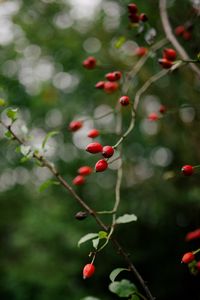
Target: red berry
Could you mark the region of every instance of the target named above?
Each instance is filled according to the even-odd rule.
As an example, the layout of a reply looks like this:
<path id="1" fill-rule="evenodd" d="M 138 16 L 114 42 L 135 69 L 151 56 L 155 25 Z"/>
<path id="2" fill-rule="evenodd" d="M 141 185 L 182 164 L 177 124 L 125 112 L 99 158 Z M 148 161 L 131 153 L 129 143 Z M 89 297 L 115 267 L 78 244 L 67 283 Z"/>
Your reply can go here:
<path id="1" fill-rule="evenodd" d="M 162 115 L 163 114 L 165 113 L 167 109 L 166 106 L 162 105 L 161 105 L 159 109 L 159 111 Z"/>
<path id="2" fill-rule="evenodd" d="M 148 120 L 153 121 L 157 121 L 159 118 L 158 114 L 154 112 L 150 114 L 149 113 Z"/>
<path id="3" fill-rule="evenodd" d="M 79 211 L 81 212 L 77 212 L 75 216 L 76 219 L 79 220 L 84 220 L 88 215 L 88 213 L 84 211 Z"/>
<path id="4" fill-rule="evenodd" d="M 90 143 L 86 148 L 86 152 L 87 150 L 88 152 L 93 154 L 97 153 L 102 152 L 103 147 L 102 146 L 101 144 L 97 142 L 92 142 L 94 143 Z"/>
<path id="5" fill-rule="evenodd" d="M 194 254 L 192 252 L 188 252 L 184 254 L 182 258 L 181 262 L 187 264 L 193 261 L 195 258 Z"/>
<path id="6" fill-rule="evenodd" d="M 186 237 L 185 238 L 186 241 L 190 241 L 194 239 L 200 238 L 200 228 L 198 229 L 197 229 L 191 232 L 187 233 Z"/>
<path id="7" fill-rule="evenodd" d="M 192 36 L 190 32 L 188 31 L 184 31 L 183 35 L 183 39 L 187 41 L 192 39 Z"/>
<path id="8" fill-rule="evenodd" d="M 175 34 L 178 36 L 182 35 L 184 33 L 185 29 L 186 28 L 182 25 L 178 26 L 175 28 Z"/>
<path id="9" fill-rule="evenodd" d="M 138 23 L 140 19 L 139 15 L 135 14 L 130 14 L 129 16 L 129 20 L 133 23 Z"/>
<path id="10" fill-rule="evenodd" d="M 72 121 L 69 125 L 69 130 L 73 132 L 74 132 L 80 129 L 81 127 L 82 129 L 83 123 L 80 121 Z"/>
<path id="11" fill-rule="evenodd" d="M 199 260 L 196 264 L 196 267 L 199 272 L 200 270 L 200 262 Z"/>
<path id="12" fill-rule="evenodd" d="M 76 176 L 73 180 L 73 184 L 76 185 L 81 185 L 85 183 L 85 178 L 81 175 Z"/>
<path id="13" fill-rule="evenodd" d="M 167 60 L 174 61 L 176 58 L 177 54 L 175 50 L 170 48 L 166 48 L 165 50 L 164 48 L 163 54 L 163 58 L 166 58 Z"/>
<path id="14" fill-rule="evenodd" d="M 95 137 L 99 136 L 99 130 L 95 129 L 93 129 L 89 131 L 87 136 L 91 138 L 95 138 Z"/>
<path id="15" fill-rule="evenodd" d="M 111 146 L 104 146 L 102 151 L 102 155 L 106 158 L 110 158 L 114 153 L 114 148 Z"/>
<path id="16" fill-rule="evenodd" d="M 82 175 L 86 176 L 87 175 L 91 174 L 93 170 L 91 167 L 87 166 L 83 166 L 79 168 L 78 171 L 79 174 Z"/>
<path id="17" fill-rule="evenodd" d="M 163 59 L 159 59 L 158 61 L 161 66 L 165 69 L 167 69 L 171 68 L 171 67 L 173 64 L 171 61 L 165 58 L 161 58 Z"/>
<path id="18" fill-rule="evenodd" d="M 96 83 L 95 88 L 99 89 L 103 89 L 104 87 L 105 82 L 104 81 L 100 81 Z"/>
<path id="19" fill-rule="evenodd" d="M 147 54 L 148 50 L 147 48 L 143 47 L 138 47 L 137 49 L 136 47 L 135 54 L 140 57 L 141 57 Z"/>
<path id="20" fill-rule="evenodd" d="M 89 57 L 85 60 L 83 62 L 83 66 L 87 69 L 94 69 L 96 66 L 96 59 L 93 57 L 91 56 Z"/>
<path id="21" fill-rule="evenodd" d="M 114 73 L 113 71 L 114 77 L 115 75 L 116 80 L 120 80 L 122 76 L 122 73 L 119 71 L 115 71 Z"/>
<path id="22" fill-rule="evenodd" d="M 194 173 L 194 169 L 193 166 L 189 165 L 184 165 L 186 166 L 183 166 L 181 170 L 184 175 L 186 176 L 190 176 Z"/>
<path id="23" fill-rule="evenodd" d="M 114 82 L 106 81 L 104 85 L 104 91 L 109 94 L 114 92 L 114 91 L 118 89 L 119 86 L 117 82 Z"/>
<path id="24" fill-rule="evenodd" d="M 149 19 L 148 18 L 146 14 L 145 13 L 141 13 L 139 17 L 140 19 L 140 21 L 145 22 Z"/>
<path id="25" fill-rule="evenodd" d="M 130 98 L 127 96 L 123 96 L 121 97 L 120 97 L 119 101 L 122 106 L 126 106 L 129 105 L 130 101 Z"/>
<path id="26" fill-rule="evenodd" d="M 116 72 L 108 73 L 105 75 L 106 79 L 112 82 L 112 81 L 116 81 L 120 79 L 122 75 L 120 71 L 114 71 Z"/>
<path id="27" fill-rule="evenodd" d="M 94 274 L 95 270 L 95 266 L 92 264 L 86 264 L 83 269 L 83 279 L 89 278 L 90 277 Z"/>
<path id="28" fill-rule="evenodd" d="M 137 7 L 137 5 L 133 3 L 132 3 L 128 5 L 128 9 L 131 14 L 136 14 L 138 10 Z"/>
<path id="29" fill-rule="evenodd" d="M 108 165 L 107 161 L 103 159 L 101 160 L 100 160 L 96 163 L 95 168 L 96 172 L 102 172 L 107 169 Z"/>

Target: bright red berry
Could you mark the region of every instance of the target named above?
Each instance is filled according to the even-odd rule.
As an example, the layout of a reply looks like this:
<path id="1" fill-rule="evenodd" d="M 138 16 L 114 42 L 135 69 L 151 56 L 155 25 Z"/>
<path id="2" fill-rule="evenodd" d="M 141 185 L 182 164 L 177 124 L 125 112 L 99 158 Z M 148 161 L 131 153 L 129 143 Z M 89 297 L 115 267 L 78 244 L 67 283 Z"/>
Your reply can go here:
<path id="1" fill-rule="evenodd" d="M 158 61 L 161 66 L 165 69 L 168 69 L 172 67 L 173 63 L 169 60 L 165 58 L 161 58 L 163 59 L 159 59 Z"/>
<path id="2" fill-rule="evenodd" d="M 104 81 L 100 81 L 96 83 L 95 88 L 99 89 L 103 89 L 104 87 L 105 82 Z"/>
<path id="3" fill-rule="evenodd" d="M 114 71 L 116 72 L 108 73 L 105 75 L 106 79 L 112 82 L 112 81 L 116 81 L 120 79 L 122 75 L 120 71 Z"/>
<path id="4" fill-rule="evenodd" d="M 88 57 L 85 61 L 84 59 L 83 64 L 84 68 L 89 69 L 94 69 L 96 66 L 96 59 L 93 57 L 92 56 Z"/>
<path id="5" fill-rule="evenodd" d="M 102 155 L 106 158 L 110 158 L 114 153 L 114 148 L 111 146 L 104 146 L 102 151 Z"/>
<path id="6" fill-rule="evenodd" d="M 181 262 L 187 264 L 193 261 L 195 258 L 194 254 L 192 252 L 188 252 L 184 254 L 182 258 Z"/>
<path id="7" fill-rule="evenodd" d="M 183 39 L 187 41 L 192 39 L 192 34 L 188 31 L 186 29 L 183 33 Z"/>
<path id="8" fill-rule="evenodd" d="M 131 14 L 136 14 L 138 10 L 137 5 L 134 3 L 132 3 L 128 5 L 128 9 Z"/>
<path id="9" fill-rule="evenodd" d="M 114 77 L 115 75 L 116 80 L 120 80 L 122 76 L 122 73 L 119 71 L 115 71 L 114 73 L 113 71 Z"/>
<path id="10" fill-rule="evenodd" d="M 146 14 L 145 13 L 141 13 L 139 17 L 140 19 L 140 21 L 145 22 L 149 19 L 148 18 Z"/>
<path id="11" fill-rule="evenodd" d="M 167 109 L 166 106 L 162 105 L 161 105 L 159 109 L 159 111 L 162 115 L 163 114 L 165 113 Z"/>
<path id="12" fill-rule="evenodd" d="M 147 54 L 148 50 L 147 48 L 143 47 L 138 47 L 137 49 L 136 47 L 135 54 L 140 57 L 141 57 Z"/>
<path id="13" fill-rule="evenodd" d="M 99 136 L 99 130 L 95 129 L 93 129 L 89 131 L 87 136 L 91 138 L 94 138 Z"/>
<path id="14" fill-rule="evenodd" d="M 116 82 L 114 82 L 106 81 L 104 85 L 104 91 L 109 94 L 115 92 L 119 87 L 118 83 Z"/>
<path id="15" fill-rule="evenodd" d="M 73 184 L 76 185 L 81 185 L 85 183 L 85 178 L 81 175 L 76 176 L 73 180 Z"/>
<path id="16" fill-rule="evenodd" d="M 82 129 L 83 123 L 80 121 L 72 121 L 69 125 L 69 130 L 73 132 L 74 132 L 80 129 L 81 127 Z"/>
<path id="17" fill-rule="evenodd" d="M 89 278 L 94 274 L 95 270 L 95 266 L 92 264 L 86 264 L 83 269 L 83 279 L 85 279 Z"/>
<path id="18" fill-rule="evenodd" d="M 100 143 L 96 142 L 92 142 L 94 143 L 89 143 L 91 144 L 87 145 L 86 150 L 87 151 L 90 153 L 94 154 L 97 153 L 102 152 L 103 147 Z"/>
<path id="19" fill-rule="evenodd" d="M 107 169 L 108 165 L 107 161 L 103 159 L 101 160 L 100 160 L 96 163 L 95 168 L 96 172 L 102 172 Z"/>
<path id="20" fill-rule="evenodd" d="M 196 264 L 196 267 L 199 272 L 200 270 L 200 262 L 199 260 Z"/>
<path id="21" fill-rule="evenodd" d="M 175 50 L 170 48 L 166 48 L 165 50 L 164 48 L 163 54 L 163 58 L 166 58 L 167 60 L 174 61 L 176 58 L 177 54 Z"/>
<path id="22" fill-rule="evenodd" d="M 184 165 L 181 170 L 184 175 L 187 176 L 191 176 L 194 172 L 194 167 L 190 165 Z"/>
<path id="23" fill-rule="evenodd" d="M 158 114 L 154 112 L 152 113 L 150 113 L 148 117 L 148 120 L 151 121 L 157 121 L 159 118 Z"/>
<path id="24" fill-rule="evenodd" d="M 78 169 L 78 174 L 85 176 L 86 176 L 92 173 L 93 169 L 91 167 L 87 166 L 83 166 Z"/>
<path id="25" fill-rule="evenodd" d="M 123 96 L 121 97 L 120 97 L 119 101 L 122 106 L 126 106 L 129 105 L 130 101 L 130 98 L 127 96 Z"/>
<path id="26" fill-rule="evenodd" d="M 186 241 L 190 241 L 194 239 L 200 238 L 200 228 L 198 229 L 197 229 L 188 233 L 187 234 L 185 238 Z"/>
<path id="27" fill-rule="evenodd" d="M 184 33 L 185 29 L 186 28 L 182 25 L 178 26 L 175 28 L 175 34 L 178 36 L 182 35 Z"/>

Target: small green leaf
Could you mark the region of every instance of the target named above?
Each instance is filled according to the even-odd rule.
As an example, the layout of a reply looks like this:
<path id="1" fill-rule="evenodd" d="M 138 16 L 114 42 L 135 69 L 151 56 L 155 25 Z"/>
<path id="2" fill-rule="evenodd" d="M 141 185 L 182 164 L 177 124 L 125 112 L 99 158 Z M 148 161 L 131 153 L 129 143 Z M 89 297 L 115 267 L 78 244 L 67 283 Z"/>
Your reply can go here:
<path id="1" fill-rule="evenodd" d="M 115 281 L 110 284 L 109 286 L 109 290 L 114 293 L 118 295 L 120 297 L 128 297 L 135 293 L 137 290 L 136 286 L 128 280 L 124 279 L 120 281 Z"/>
<path id="2" fill-rule="evenodd" d="M 20 163 L 24 163 L 31 159 L 33 157 L 31 156 L 25 156 L 20 159 Z"/>
<path id="3" fill-rule="evenodd" d="M 131 299 L 129 300 L 140 300 L 139 296 L 135 295 L 132 295 Z"/>
<path id="4" fill-rule="evenodd" d="M 18 109 L 16 108 L 17 109 L 12 108 L 8 108 L 10 109 L 7 109 L 6 113 L 7 117 L 13 121 L 14 122 L 17 118 L 17 113 Z"/>
<path id="5" fill-rule="evenodd" d="M 21 146 L 17 146 L 15 149 L 16 154 L 17 153 L 21 153 Z"/>
<path id="6" fill-rule="evenodd" d="M 138 220 L 137 219 L 137 216 L 134 214 L 124 214 L 124 215 L 117 218 L 116 220 L 116 224 L 127 223 L 134 221 Z"/>
<path id="7" fill-rule="evenodd" d="M 0 98 L 0 106 L 5 106 L 6 105 L 6 101 L 4 99 Z"/>
<path id="8" fill-rule="evenodd" d="M 125 36 L 120 36 L 115 43 L 115 47 L 118 49 L 119 48 L 124 44 L 126 40 Z"/>
<path id="9" fill-rule="evenodd" d="M 6 131 L 4 134 L 5 137 L 9 139 L 12 139 L 13 137 L 12 133 L 10 131 Z"/>
<path id="10" fill-rule="evenodd" d="M 99 231 L 98 235 L 99 237 L 99 239 L 107 239 L 108 234 L 106 233 L 108 232 L 103 231 Z"/>
<path id="11" fill-rule="evenodd" d="M 115 269 L 111 272 L 109 277 L 112 282 L 114 282 L 116 277 L 123 271 L 130 271 L 128 269 L 124 268 L 117 268 Z"/>
<path id="12" fill-rule="evenodd" d="M 40 185 L 39 190 L 41 192 L 45 191 L 49 186 L 53 185 L 57 185 L 61 184 L 57 181 L 55 181 L 53 180 L 49 179 L 47 180 Z"/>
<path id="13" fill-rule="evenodd" d="M 96 250 L 97 249 L 99 244 L 100 239 L 98 238 L 92 240 L 93 246 Z"/>
<path id="14" fill-rule="evenodd" d="M 44 139 L 42 144 L 42 148 L 44 148 L 49 138 L 50 138 L 60 133 L 57 131 L 52 131 L 48 133 Z"/>
<path id="15" fill-rule="evenodd" d="M 97 237 L 98 237 L 98 233 L 89 233 L 87 234 L 81 238 L 78 242 L 78 246 L 82 245 L 81 244 L 86 242 Z"/>

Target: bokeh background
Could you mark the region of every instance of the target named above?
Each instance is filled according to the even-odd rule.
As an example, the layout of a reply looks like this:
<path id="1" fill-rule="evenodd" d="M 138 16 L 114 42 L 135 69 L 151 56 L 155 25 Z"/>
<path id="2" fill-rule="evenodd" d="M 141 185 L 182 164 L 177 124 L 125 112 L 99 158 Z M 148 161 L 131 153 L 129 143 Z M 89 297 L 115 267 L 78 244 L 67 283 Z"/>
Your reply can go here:
<path id="1" fill-rule="evenodd" d="M 156 34 L 155 41 L 164 38 L 158 7 L 158 0 L 136 1 L 141 12 L 148 13 L 150 27 L 143 33 L 137 36 L 137 28 L 130 29 L 126 6 L 130 1 L 82 0 L 70 0 L 4 1 L 0 0 L 0 96 L 8 101 L 12 107 L 19 107 L 21 113 L 13 128 L 20 134 L 28 132 L 32 137 L 30 142 L 34 148 L 40 149 L 46 133 L 53 130 L 58 130 L 59 134 L 48 141 L 45 155 L 56 164 L 67 181 L 71 182 L 80 166 L 85 164 L 94 165 L 97 159 L 82 150 L 89 141 L 86 137 L 86 131 L 94 126 L 101 128 L 102 135 L 98 140 L 104 144 L 113 144 L 118 139 L 114 133 L 115 125 L 115 116 L 111 115 L 97 122 L 87 121 L 83 130 L 72 136 L 67 129 L 69 122 L 80 117 L 97 116 L 113 108 L 121 92 L 109 95 L 94 89 L 95 83 L 104 77 L 105 72 L 116 69 L 129 70 L 139 59 L 133 54 L 137 46 L 149 47 L 147 42 L 149 30 Z M 136 213 L 139 221 L 118 227 L 116 234 L 130 254 L 133 261 L 147 282 L 154 296 L 159 300 L 176 299 L 200 299 L 199 290 L 200 275 L 191 276 L 187 268 L 179 263 L 183 253 L 200 247 L 199 241 L 186 243 L 185 236 L 187 232 L 200 227 L 200 173 L 197 169 L 193 177 L 184 177 L 180 171 L 183 164 L 199 165 L 200 159 L 200 140 L 199 136 L 200 114 L 200 105 L 199 101 L 200 83 L 188 67 L 184 67 L 154 84 L 144 95 L 139 109 L 136 127 L 124 143 L 123 160 L 124 172 L 119 213 Z M 15 151 L 16 144 L 4 138 L 4 129 L 0 127 L 0 237 L 1 241 L 0 254 L 0 295 L 2 299 L 17 300 L 90 299 L 84 297 L 91 296 L 101 300 L 118 299 L 108 291 L 109 274 L 115 267 L 125 267 L 123 260 L 115 253 L 111 245 L 98 255 L 96 262 L 96 275 L 86 282 L 82 278 L 82 268 L 88 261 L 88 255 L 92 248 L 89 242 L 78 248 L 77 241 L 88 232 L 97 232 L 99 228 L 90 217 L 80 223 L 73 217 L 80 208 L 66 191 L 58 186 L 53 186 L 43 192 L 39 192 L 40 185 L 46 180 L 51 178 L 51 174 L 31 161 L 20 163 L 21 155 Z M 92 174 L 85 185 L 75 189 L 96 210 L 111 209 L 114 202 L 114 189 L 119 161 L 103 174 Z M 170 18 L 173 28 L 189 21 L 192 25 L 192 37 L 190 41 L 179 40 L 191 57 L 195 58 L 200 49 L 200 32 L 199 19 L 194 17 L 194 8 L 200 1 L 172 1 L 168 1 Z M 152 56 L 132 82 L 130 94 L 133 98 L 139 86 L 160 69 L 156 59 L 162 55 L 160 50 Z M 106 68 L 87 71 L 82 66 L 82 62 L 88 55 L 94 55 Z M 149 113 L 158 110 L 160 104 L 166 105 L 168 111 L 162 119 L 157 122 L 150 122 L 146 119 Z M 123 110 L 123 128 L 127 128 L 130 118 L 128 110 Z M 124 40 L 123 46 L 115 48 L 121 36 Z M 104 217 L 105 222 L 110 222 L 109 217 Z M 137 284 L 135 278 L 129 278 Z"/>

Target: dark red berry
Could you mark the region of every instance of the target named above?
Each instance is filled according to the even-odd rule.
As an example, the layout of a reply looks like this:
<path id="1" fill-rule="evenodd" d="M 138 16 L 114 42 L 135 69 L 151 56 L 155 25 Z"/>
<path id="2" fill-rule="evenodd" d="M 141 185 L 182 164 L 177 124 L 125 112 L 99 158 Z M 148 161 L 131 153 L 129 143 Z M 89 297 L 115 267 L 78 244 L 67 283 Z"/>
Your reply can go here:
<path id="1" fill-rule="evenodd" d="M 85 61 L 84 59 L 83 64 L 84 68 L 89 69 L 94 69 L 96 66 L 96 59 L 93 57 L 92 56 L 88 57 Z"/>
<path id="2" fill-rule="evenodd" d="M 158 61 L 161 66 L 165 69 L 168 69 L 172 67 L 173 63 L 169 60 L 165 58 L 161 58 L 163 59 L 159 59 Z"/>
<path id="3" fill-rule="evenodd" d="M 121 97 L 120 97 L 119 101 L 122 106 L 126 106 L 129 105 L 130 101 L 130 98 L 127 96 L 123 96 Z"/>
<path id="4" fill-rule="evenodd" d="M 120 80 L 122 76 L 122 73 L 119 71 L 115 71 L 114 73 L 113 71 L 114 77 L 115 75 L 116 80 Z"/>
<path id="5" fill-rule="evenodd" d="M 114 148 L 111 146 L 104 146 L 102 151 L 102 155 L 106 158 L 110 158 L 114 153 Z"/>
<path id="6" fill-rule="evenodd" d="M 185 29 L 186 28 L 182 25 L 178 26 L 175 28 L 175 34 L 178 36 L 182 35 L 184 33 Z"/>
<path id="7" fill-rule="evenodd" d="M 119 87 L 118 83 L 116 82 L 114 82 L 106 81 L 104 85 L 104 91 L 109 94 L 110 94 L 116 91 Z"/>
<path id="8" fill-rule="evenodd" d="M 157 121 L 159 118 L 158 114 L 154 112 L 152 113 L 150 113 L 148 117 L 148 120 L 153 121 Z"/>
<path id="9" fill-rule="evenodd" d="M 184 165 L 181 170 L 184 175 L 187 176 L 191 176 L 194 172 L 194 167 L 190 165 Z"/>
<path id="10" fill-rule="evenodd" d="M 166 48 L 165 50 L 164 48 L 163 54 L 163 58 L 166 58 L 167 60 L 174 61 L 176 58 L 177 54 L 175 50 L 170 48 Z"/>
<path id="11" fill-rule="evenodd" d="M 187 41 L 192 39 L 192 35 L 189 31 L 185 30 L 183 34 L 183 39 Z"/>
<path id="12" fill-rule="evenodd" d="M 72 121 L 69 125 L 69 130 L 73 132 L 74 132 L 80 129 L 81 127 L 82 129 L 83 123 L 80 121 Z"/>
<path id="13" fill-rule="evenodd" d="M 81 212 L 77 212 L 75 216 L 76 219 L 79 220 L 84 220 L 88 215 L 88 213 L 83 211 L 79 211 Z"/>
<path id="14" fill-rule="evenodd" d="M 146 14 L 145 13 L 141 13 L 139 17 L 140 19 L 140 21 L 145 22 L 149 19 L 148 18 Z"/>
<path id="15" fill-rule="evenodd" d="M 92 264 L 86 264 L 84 268 L 83 269 L 83 279 L 85 279 L 89 278 L 94 274 L 95 270 L 95 266 Z"/>
<path id="16" fill-rule="evenodd" d="M 137 7 L 138 6 L 134 3 L 132 3 L 128 5 L 128 9 L 131 14 L 136 14 L 138 10 Z"/>
<path id="17" fill-rule="evenodd" d="M 100 160 L 96 163 L 95 168 L 96 172 L 102 172 L 107 169 L 108 165 L 107 161 L 103 159 L 101 160 Z"/>
<path id="18" fill-rule="evenodd" d="M 147 54 L 148 50 L 147 48 L 143 47 L 138 47 L 137 49 L 136 47 L 135 54 L 140 57 L 141 57 Z"/>
<path id="19" fill-rule="evenodd" d="M 95 88 L 99 89 L 103 89 L 104 87 L 105 82 L 104 81 L 100 81 L 96 83 Z"/>
<path id="20" fill-rule="evenodd" d="M 92 142 L 94 143 L 90 143 L 86 148 L 86 152 L 87 150 L 88 152 L 93 154 L 97 153 L 102 152 L 103 147 L 102 146 L 101 144 L 97 142 Z"/>
<path id="21" fill-rule="evenodd" d="M 81 175 L 76 176 L 73 180 L 73 184 L 76 185 L 81 185 L 85 183 L 85 178 Z"/>
<path id="22" fill-rule="evenodd" d="M 196 267 L 199 272 L 200 270 L 200 262 L 199 260 L 196 264 Z"/>
<path id="23" fill-rule="evenodd" d="M 192 252 L 188 252 L 184 254 L 182 258 L 181 262 L 187 264 L 193 261 L 195 258 L 194 254 Z"/>
<path id="24" fill-rule="evenodd" d="M 140 19 L 139 15 L 135 14 L 130 14 L 129 16 L 129 20 L 133 23 L 138 23 Z"/>
<path id="25" fill-rule="evenodd" d="M 95 129 L 93 129 L 89 131 L 87 136 L 91 138 L 94 138 L 99 136 L 99 130 Z"/>
<path id="26" fill-rule="evenodd" d="M 166 106 L 162 105 L 161 105 L 159 109 L 159 111 L 162 115 L 163 114 L 165 113 L 167 109 Z"/>
<path id="27" fill-rule="evenodd" d="M 88 175 L 92 173 L 93 169 L 91 167 L 87 166 L 83 166 L 79 168 L 78 171 L 79 175 L 87 176 Z"/>
<path id="28" fill-rule="evenodd" d="M 116 79 L 114 73 L 107 73 L 105 76 L 107 80 L 112 81 L 110 82 L 115 81 L 116 81 Z"/>

